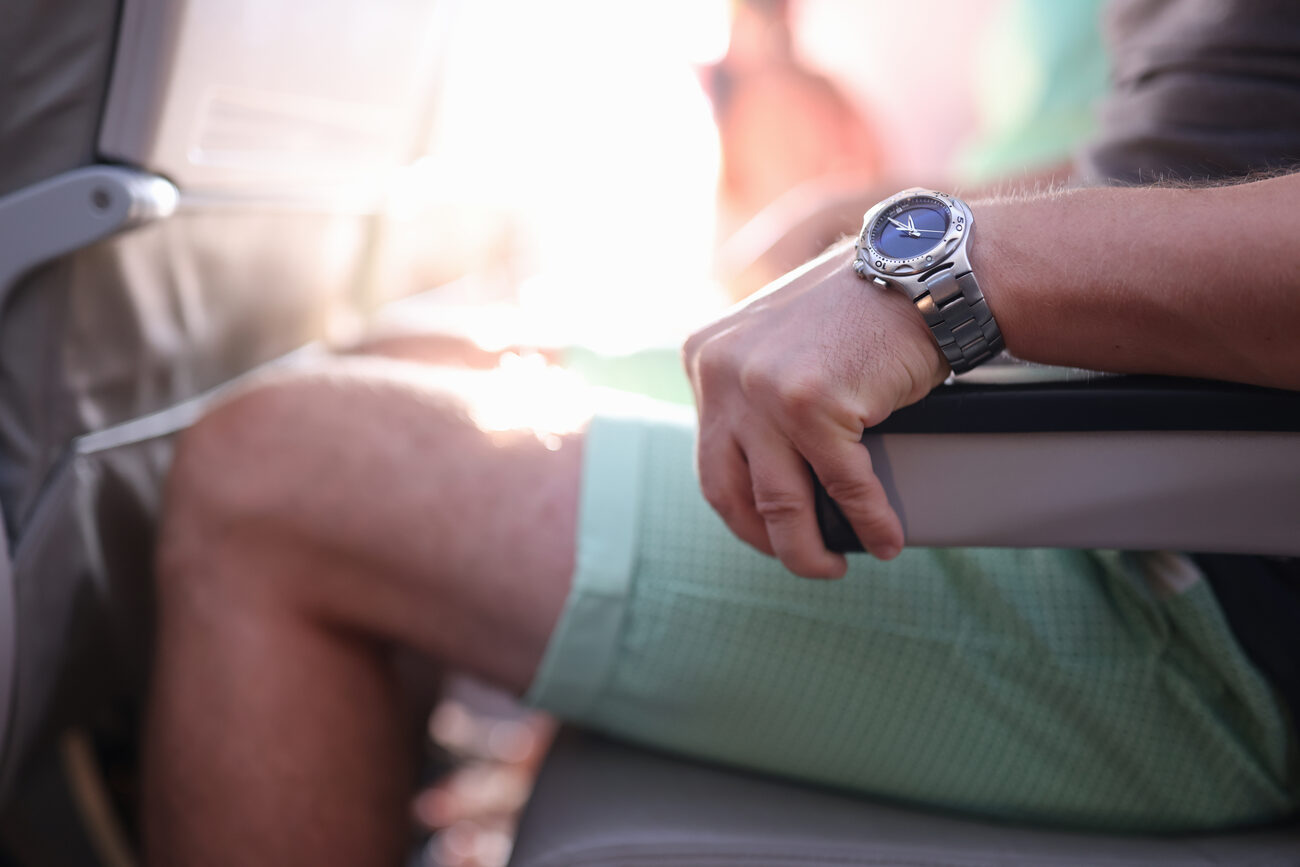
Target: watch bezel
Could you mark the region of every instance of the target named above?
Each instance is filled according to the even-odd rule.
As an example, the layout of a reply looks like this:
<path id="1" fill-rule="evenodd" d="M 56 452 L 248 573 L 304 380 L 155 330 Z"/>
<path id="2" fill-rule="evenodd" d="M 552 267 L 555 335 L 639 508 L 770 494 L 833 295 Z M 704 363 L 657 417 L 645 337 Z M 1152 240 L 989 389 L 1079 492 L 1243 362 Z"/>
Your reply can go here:
<path id="1" fill-rule="evenodd" d="M 962 201 L 942 192 L 917 187 L 900 192 L 876 204 L 864 217 L 863 226 L 856 245 L 855 267 L 859 274 L 873 273 L 887 278 L 921 274 L 940 266 L 949 259 L 960 246 L 963 239 L 969 232 L 972 218 L 969 210 Z M 899 258 L 886 255 L 873 242 L 877 225 L 885 220 L 895 207 L 912 200 L 923 200 L 928 204 L 941 206 L 947 213 L 947 231 L 932 247 L 915 257 Z"/>

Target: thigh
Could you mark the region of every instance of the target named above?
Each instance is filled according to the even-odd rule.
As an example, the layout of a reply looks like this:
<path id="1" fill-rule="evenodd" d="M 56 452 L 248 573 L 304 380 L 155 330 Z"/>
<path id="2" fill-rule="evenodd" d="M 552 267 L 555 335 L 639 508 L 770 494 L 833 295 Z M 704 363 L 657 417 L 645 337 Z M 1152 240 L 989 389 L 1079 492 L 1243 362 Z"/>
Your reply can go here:
<path id="1" fill-rule="evenodd" d="M 1008 818 L 1092 827 L 1182 829 L 1265 820 L 1292 809 L 1296 797 L 1288 763 L 1292 743 L 1284 710 L 1239 650 L 1203 581 L 1168 599 L 1149 592 L 1139 557 L 1114 552 L 910 549 L 890 564 L 856 556 L 841 582 L 801 580 L 737 542 L 702 500 L 693 475 L 690 427 L 596 418 L 589 429 L 574 589 L 530 695 L 535 703 L 597 728 L 664 748 L 850 789 Z"/>
<path id="2" fill-rule="evenodd" d="M 199 550 L 201 556 L 237 558 L 240 578 L 204 592 L 256 594 L 284 600 L 323 621 L 435 657 L 442 665 L 463 669 L 519 691 L 529 682 L 567 593 L 574 555 L 573 538 L 582 445 L 581 432 L 530 429 L 501 417 L 501 408 L 540 400 L 549 384 L 530 380 L 522 384 L 494 374 L 446 373 L 399 362 L 352 358 L 313 371 L 279 375 L 249 387 L 217 407 L 182 439 L 170 487 L 164 548 Z M 573 392 L 553 397 L 574 404 Z"/>

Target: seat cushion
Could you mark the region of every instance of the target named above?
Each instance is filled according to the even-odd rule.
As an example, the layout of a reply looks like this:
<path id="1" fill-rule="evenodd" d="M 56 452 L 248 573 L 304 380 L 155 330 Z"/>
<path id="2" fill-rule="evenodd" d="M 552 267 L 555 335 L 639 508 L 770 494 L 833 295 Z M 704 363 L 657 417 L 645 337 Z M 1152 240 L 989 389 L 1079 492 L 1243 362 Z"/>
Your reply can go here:
<path id="1" fill-rule="evenodd" d="M 683 864 L 719 867 L 726 865 L 923 865 L 927 867 L 982 867 L 986 865 L 1148 867 L 1210 865 L 1300 865 L 1300 825 L 1227 834 L 1156 837 L 1096 835 L 1014 827 L 860 799 L 704 765 L 634 748 L 574 730 L 565 730 L 550 753 L 526 811 L 510 864 L 514 867 L 616 867 Z"/>

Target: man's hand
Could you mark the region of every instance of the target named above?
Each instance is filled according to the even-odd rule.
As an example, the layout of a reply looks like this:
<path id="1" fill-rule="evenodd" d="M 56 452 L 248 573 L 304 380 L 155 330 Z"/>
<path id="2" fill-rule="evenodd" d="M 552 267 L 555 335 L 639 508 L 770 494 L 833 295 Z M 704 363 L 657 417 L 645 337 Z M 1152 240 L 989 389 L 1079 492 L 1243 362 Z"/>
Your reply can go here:
<path id="1" fill-rule="evenodd" d="M 703 495 L 740 539 L 779 559 L 793 572 L 806 577 L 840 577 L 847 568 L 843 557 L 826 551 L 815 520 L 809 465 L 842 510 L 865 548 L 884 560 L 896 556 L 904 542 L 901 524 L 872 470 L 869 455 L 860 442 L 864 429 L 882 421 L 895 409 L 919 400 L 948 375 L 947 365 L 918 313 L 904 295 L 863 282 L 851 271 L 852 248 L 840 247 L 783 278 L 719 321 L 691 336 L 684 347 L 684 361 L 694 388 L 700 420 L 697 459 Z"/>

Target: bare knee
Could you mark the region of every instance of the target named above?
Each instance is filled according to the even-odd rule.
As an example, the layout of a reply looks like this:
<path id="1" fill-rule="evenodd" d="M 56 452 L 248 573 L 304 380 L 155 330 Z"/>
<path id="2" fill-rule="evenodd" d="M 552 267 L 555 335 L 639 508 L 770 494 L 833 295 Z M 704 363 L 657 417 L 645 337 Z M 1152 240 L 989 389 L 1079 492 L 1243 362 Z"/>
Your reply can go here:
<path id="1" fill-rule="evenodd" d="M 290 468 L 282 461 L 286 436 L 283 400 L 293 395 L 290 387 L 281 384 L 250 390 L 216 406 L 178 437 L 165 492 L 165 518 L 170 530 L 193 521 L 201 521 L 206 535 L 224 532 L 233 525 L 271 517 L 282 488 L 288 483 L 283 471 Z"/>
<path id="2" fill-rule="evenodd" d="M 316 619 L 412 648 L 512 686 L 525 685 L 563 604 L 573 566 L 580 448 L 578 435 L 546 443 L 528 433 L 485 433 L 475 425 L 461 400 L 403 369 L 341 369 L 342 373 L 283 379 L 252 389 L 216 407 L 180 440 L 168 489 L 158 573 L 165 617 L 169 600 L 236 599 L 235 611 L 255 601 L 290 605 Z M 500 636 L 489 655 L 481 646 L 483 635 Z"/>
<path id="3" fill-rule="evenodd" d="M 284 458 L 283 399 L 291 393 L 285 384 L 253 389 L 216 406 L 178 438 L 166 486 L 157 562 L 160 597 L 164 611 L 197 590 L 212 598 L 220 583 L 227 586 L 232 578 L 251 575 L 255 570 L 239 567 L 235 557 L 249 557 L 254 532 L 269 540 L 283 508 L 284 493 L 295 485 L 286 472 L 292 469 Z"/>
<path id="4" fill-rule="evenodd" d="M 395 429 L 421 429 L 425 436 L 469 426 L 453 399 L 428 399 L 421 404 L 419 426 L 406 418 L 401 383 L 350 377 L 345 364 L 341 369 L 277 377 L 255 385 L 216 405 L 178 440 L 166 488 L 158 564 L 163 590 L 179 582 L 247 581 L 266 593 L 268 582 L 283 587 L 320 577 L 329 552 L 359 562 L 372 537 L 366 525 L 379 517 L 375 501 L 384 497 L 383 456 L 419 448 L 419 443 L 393 443 L 403 435 Z"/>

